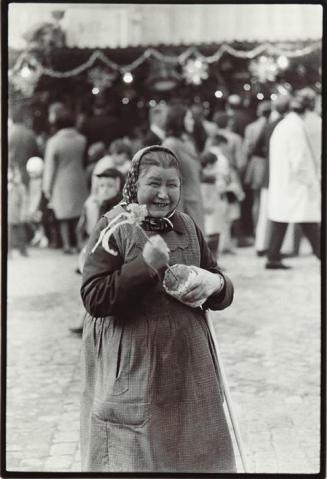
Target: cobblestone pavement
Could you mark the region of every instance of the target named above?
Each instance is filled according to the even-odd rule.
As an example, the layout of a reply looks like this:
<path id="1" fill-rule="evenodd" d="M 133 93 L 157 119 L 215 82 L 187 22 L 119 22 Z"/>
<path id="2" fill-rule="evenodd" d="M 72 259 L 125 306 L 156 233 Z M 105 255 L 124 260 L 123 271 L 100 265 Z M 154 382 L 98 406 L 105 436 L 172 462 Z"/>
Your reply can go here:
<path id="1" fill-rule="evenodd" d="M 268 271 L 264 269 L 264 259 L 255 256 L 253 248 L 237 249 L 237 256 L 223 256 L 221 262 L 235 284 L 234 304 L 227 311 L 211 313 L 243 442 L 250 472 L 263 473 L 315 473 L 319 472 L 320 423 L 320 266 L 315 258 L 305 253 L 301 257 L 287 260 L 294 269 L 287 271 Z M 79 432 L 79 384 L 80 339 L 69 332 L 67 328 L 83 314 L 79 296 L 80 277 L 74 273 L 76 256 L 65 256 L 59 251 L 33 249 L 29 258 L 15 257 L 8 262 L 7 379 L 7 471 L 80 472 L 78 436 Z M 238 456 L 239 471 L 243 472 Z"/>

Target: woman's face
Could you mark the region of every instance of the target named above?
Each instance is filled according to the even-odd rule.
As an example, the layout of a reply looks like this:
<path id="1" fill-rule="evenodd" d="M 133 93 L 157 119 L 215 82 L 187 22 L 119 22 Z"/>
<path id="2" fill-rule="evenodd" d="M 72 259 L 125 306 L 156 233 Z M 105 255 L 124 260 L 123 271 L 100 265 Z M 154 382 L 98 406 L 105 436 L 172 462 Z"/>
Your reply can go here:
<path id="1" fill-rule="evenodd" d="M 137 200 L 139 204 L 146 204 L 150 216 L 157 217 L 164 217 L 177 207 L 180 196 L 180 179 L 177 171 L 175 167 L 165 168 L 158 166 L 151 166 L 140 175 L 138 182 Z"/>
<path id="2" fill-rule="evenodd" d="M 189 133 L 193 133 L 194 127 L 194 120 L 192 112 L 189 110 L 187 110 L 187 111 L 184 118 L 184 122 L 185 130 Z"/>

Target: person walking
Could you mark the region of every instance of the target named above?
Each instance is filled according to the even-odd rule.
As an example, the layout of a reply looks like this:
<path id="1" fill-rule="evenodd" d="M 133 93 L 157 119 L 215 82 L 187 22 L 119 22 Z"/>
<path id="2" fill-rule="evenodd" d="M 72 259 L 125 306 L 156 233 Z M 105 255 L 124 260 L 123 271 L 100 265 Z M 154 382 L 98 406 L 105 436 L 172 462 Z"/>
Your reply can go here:
<path id="1" fill-rule="evenodd" d="M 27 220 L 27 192 L 26 187 L 21 178 L 21 172 L 17 165 L 9 165 L 7 178 L 8 210 L 8 258 L 12 258 L 12 250 L 17 248 L 22 256 L 28 257 L 27 246 L 26 222 Z"/>
<path id="2" fill-rule="evenodd" d="M 63 248 L 63 252 L 67 254 L 73 253 L 76 246 L 76 239 L 75 230 L 84 202 L 88 196 L 88 192 L 85 173 L 83 167 L 83 163 L 86 145 L 86 139 L 75 129 L 73 116 L 69 111 L 65 110 L 58 115 L 56 121 L 57 132 L 49 139 L 46 147 L 43 184 L 43 191 L 50 204 L 59 223 Z"/>
<path id="3" fill-rule="evenodd" d="M 271 234 L 271 224 L 267 216 L 267 203 L 269 179 L 269 151 L 270 139 L 273 132 L 278 123 L 282 120 L 289 111 L 290 101 L 290 95 L 278 95 L 276 99 L 272 103 L 272 111 L 270 119 L 263 130 L 258 141 L 259 147 L 262 151 L 264 156 L 264 168 L 262 184 L 260 191 L 260 198 L 258 218 L 255 234 L 255 249 L 258 256 L 264 256 L 267 252 L 269 239 Z"/>
<path id="4" fill-rule="evenodd" d="M 316 170 L 320 180 L 321 178 L 321 156 L 322 148 L 321 144 L 322 134 L 322 121 L 321 116 L 316 112 L 317 96 L 314 90 L 308 87 L 296 91 L 296 96 L 302 100 L 304 105 L 305 110 L 303 118 L 308 142 L 316 165 Z M 298 255 L 300 251 L 300 246 L 303 233 L 300 225 L 295 225 L 294 236 L 294 254 Z"/>
<path id="5" fill-rule="evenodd" d="M 246 127 L 253 119 L 248 110 L 242 105 L 242 101 L 241 97 L 237 94 L 230 94 L 227 99 L 226 111 L 229 117 L 231 130 L 232 131 L 238 134 L 244 139 L 245 129 Z"/>
<path id="6" fill-rule="evenodd" d="M 26 188 L 28 185 L 29 177 L 26 168 L 26 164 L 29 158 L 35 156 L 39 156 L 39 148 L 38 148 L 36 136 L 33 131 L 24 124 L 24 114 L 22 106 L 11 107 L 9 111 L 11 121 L 8 128 L 8 162 L 9 166 L 18 167 L 20 171 L 21 179 Z"/>
<path id="7" fill-rule="evenodd" d="M 243 142 L 242 137 L 238 134 L 230 130 L 229 125 L 229 118 L 226 112 L 222 111 L 214 113 L 213 120 L 217 127 L 217 133 L 224 135 L 227 139 L 227 144 L 224 151 L 225 156 L 229 159 L 230 167 L 234 169 L 240 178 L 245 167 L 243 152 Z M 216 135 L 214 134 L 206 141 L 210 143 L 212 138 Z"/>
<path id="8" fill-rule="evenodd" d="M 209 248 L 212 254 L 214 259 L 218 259 L 219 245 L 220 237 L 225 228 L 227 212 L 226 187 L 228 182 L 228 175 L 229 171 L 228 160 L 222 155 L 217 155 L 209 151 L 204 151 L 200 157 L 202 170 L 201 173 L 201 187 L 204 209 L 204 213 L 205 237 Z"/>
<path id="9" fill-rule="evenodd" d="M 228 276 L 219 269 L 208 248 L 200 230 L 189 215 L 176 211 L 180 198 L 181 172 L 178 160 L 173 152 L 161 146 L 153 146 L 142 149 L 134 155 L 123 193 L 124 202 L 101 218 L 91 237 L 86 254 L 81 291 L 83 302 L 88 314 L 85 319 L 82 339 L 83 375 L 81 410 L 81 448 L 82 470 L 86 472 L 199 473 L 235 472 L 236 468 L 233 447 L 224 410 L 218 362 L 205 314 L 205 309 L 222 310 L 231 304 L 233 297 L 233 286 Z M 146 213 L 140 223 L 120 224 L 119 215 L 132 206 L 145 208 Z M 179 288 L 191 271 L 196 272 L 193 282 L 181 292 Z M 167 264 L 174 268 L 179 293 L 167 289 L 168 279 L 172 290 L 175 283 Z"/>
<path id="10" fill-rule="evenodd" d="M 320 259 L 320 228 L 319 224 L 321 220 L 321 201 L 320 182 L 315 165 L 315 160 L 311 151 L 305 129 L 303 118 L 305 110 L 303 101 L 294 97 L 291 101 L 291 111 L 286 116 L 276 127 L 271 137 L 269 154 L 270 162 L 270 172 L 268 194 L 268 217 L 272 222 L 271 236 L 268 249 L 268 260 L 265 266 L 268 269 L 290 269 L 281 260 L 280 250 L 284 238 L 288 223 L 300 223 L 304 234 L 308 239 L 316 256 Z"/>
<path id="11" fill-rule="evenodd" d="M 194 120 L 191 111 L 182 105 L 177 105 L 169 106 L 166 122 L 166 138 L 162 145 L 173 151 L 179 160 L 182 174 L 182 187 L 181 198 L 179 206 L 180 210 L 190 215 L 204 233 L 204 215 L 200 182 L 200 172 L 201 166 L 198 160 L 194 145 L 190 137 L 194 128 Z"/>
<path id="12" fill-rule="evenodd" d="M 257 105 L 257 119 L 245 127 L 244 146 L 244 156 L 246 160 L 246 168 L 244 178 L 244 183 L 252 192 L 252 218 L 254 231 L 256 228 L 258 219 L 260 200 L 260 191 L 263 181 L 265 166 L 264 150 L 262 148 L 259 140 L 268 122 L 271 112 L 271 106 L 270 101 L 263 101 Z"/>

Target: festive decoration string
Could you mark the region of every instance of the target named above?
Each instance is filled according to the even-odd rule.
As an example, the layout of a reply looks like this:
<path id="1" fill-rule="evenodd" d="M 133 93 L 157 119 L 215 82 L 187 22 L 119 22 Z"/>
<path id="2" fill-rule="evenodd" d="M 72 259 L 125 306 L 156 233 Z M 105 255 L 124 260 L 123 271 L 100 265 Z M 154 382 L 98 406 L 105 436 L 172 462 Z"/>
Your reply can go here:
<path id="1" fill-rule="evenodd" d="M 184 52 L 177 56 L 165 55 L 153 48 L 146 49 L 139 58 L 127 65 L 119 65 L 111 60 L 99 50 L 93 52 L 87 61 L 74 69 L 63 72 L 57 71 L 43 66 L 37 61 L 37 66 L 40 70 L 41 74 L 56 78 L 68 78 L 79 74 L 88 69 L 98 60 L 102 61 L 108 67 L 123 74 L 127 72 L 131 72 L 137 68 L 148 59 L 152 57 L 160 61 L 175 64 L 183 64 L 187 59 L 193 55 L 209 64 L 216 62 L 220 59 L 225 52 L 234 57 L 246 59 L 252 59 L 265 52 L 272 55 L 286 56 L 290 58 L 301 57 L 321 48 L 321 42 L 315 42 L 315 43 L 300 49 L 292 50 L 285 50 L 274 45 L 266 43 L 256 47 L 251 50 L 238 50 L 227 44 L 222 44 L 216 52 L 210 56 L 205 56 L 195 47 L 189 47 Z M 18 58 L 10 73 L 11 78 L 16 73 L 20 71 L 23 64 L 30 61 L 29 53 L 23 52 Z"/>

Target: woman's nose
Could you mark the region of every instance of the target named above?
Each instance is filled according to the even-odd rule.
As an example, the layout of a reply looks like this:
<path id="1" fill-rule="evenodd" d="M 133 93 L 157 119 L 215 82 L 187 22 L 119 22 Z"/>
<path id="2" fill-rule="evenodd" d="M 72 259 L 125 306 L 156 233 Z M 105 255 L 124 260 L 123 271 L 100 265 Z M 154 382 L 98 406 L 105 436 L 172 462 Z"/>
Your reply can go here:
<path id="1" fill-rule="evenodd" d="M 168 196 L 167 190 L 165 186 L 161 186 L 160 189 L 159 189 L 157 194 L 159 198 L 167 198 Z"/>

